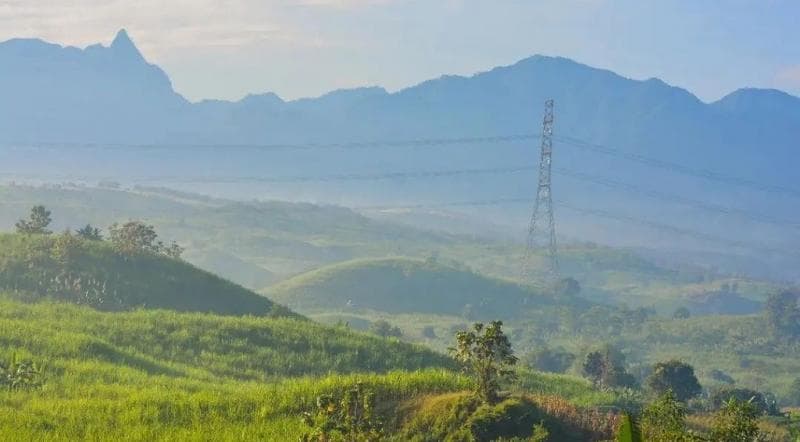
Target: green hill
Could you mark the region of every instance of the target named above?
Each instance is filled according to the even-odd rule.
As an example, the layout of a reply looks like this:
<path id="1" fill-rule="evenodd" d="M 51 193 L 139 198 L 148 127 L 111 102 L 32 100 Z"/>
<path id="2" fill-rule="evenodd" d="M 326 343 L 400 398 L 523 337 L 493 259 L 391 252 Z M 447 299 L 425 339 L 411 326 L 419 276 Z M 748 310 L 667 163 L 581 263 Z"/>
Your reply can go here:
<path id="1" fill-rule="evenodd" d="M 311 407 L 317 395 L 343 388 L 359 380 L 397 401 L 417 394 L 465 389 L 469 385 L 466 379 L 445 368 L 453 366 L 449 358 L 418 346 L 290 318 L 241 317 L 156 310 L 125 312 L 102 312 L 87 307 L 47 302 L 30 304 L 8 300 L 0 294 L 0 364 L 12 355 L 46 364 L 43 389 L 31 391 L 0 391 L 0 432 L 6 440 L 233 440 L 282 440 L 289 433 L 295 441 L 301 428 L 300 412 Z M 425 369 L 418 372 L 395 371 Z"/>
<path id="2" fill-rule="evenodd" d="M 350 261 L 329 266 L 297 276 L 268 289 L 264 293 L 271 298 L 301 311 L 315 311 L 329 309 L 363 308 L 391 313 L 419 313 L 460 315 L 467 309 L 474 311 L 478 316 L 495 317 L 507 317 L 515 315 L 527 305 L 539 307 L 577 301 L 572 298 L 557 299 L 545 295 L 533 288 L 508 281 L 484 276 L 467 269 L 448 266 L 431 261 L 395 258 Z"/>
<path id="3" fill-rule="evenodd" d="M 110 310 L 121 310 L 133 308 L 161 308 L 182 311 L 214 312 L 221 314 L 250 314 L 257 315 L 289 313 L 264 297 L 180 260 L 148 253 L 130 255 L 117 253 L 108 242 L 83 240 L 73 236 L 59 235 L 30 235 L 0 234 L 0 288 L 23 300 L 54 299 Z"/>
<path id="4" fill-rule="evenodd" d="M 297 319 L 223 316 L 156 310 L 125 312 L 102 312 L 87 307 L 47 302 L 29 304 L 8 300 L 0 294 L 0 363 L 12 355 L 46 364 L 42 389 L 12 391 L 0 390 L 0 432 L 6 440 L 40 440 L 63 441 L 83 440 L 156 441 L 187 440 L 297 440 L 304 429 L 300 416 L 303 411 L 311 410 L 320 394 L 337 394 L 359 381 L 376 394 L 390 434 L 401 431 L 392 417 L 401 415 L 398 410 L 418 398 L 470 389 L 470 381 L 453 370 L 450 359 L 421 347 L 389 339 L 381 339 L 342 328 L 332 328 Z M 556 394 L 582 407 L 616 404 L 620 399 L 613 393 L 596 391 L 585 381 L 566 376 L 546 375 L 522 371 L 517 386 L 532 394 Z"/>

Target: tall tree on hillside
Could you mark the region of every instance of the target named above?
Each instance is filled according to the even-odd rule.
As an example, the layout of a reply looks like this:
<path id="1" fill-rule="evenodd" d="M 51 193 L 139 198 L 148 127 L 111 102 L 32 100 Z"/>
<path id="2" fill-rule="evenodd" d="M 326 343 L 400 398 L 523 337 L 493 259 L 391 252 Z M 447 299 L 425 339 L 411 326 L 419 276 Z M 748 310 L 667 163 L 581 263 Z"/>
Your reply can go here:
<path id="1" fill-rule="evenodd" d="M 46 228 L 52 223 L 51 212 L 41 205 L 37 205 L 32 208 L 28 219 L 19 220 L 15 225 L 17 232 L 24 234 L 48 234 L 53 233 Z"/>
<path id="2" fill-rule="evenodd" d="M 474 377 L 476 384 L 475 392 L 478 398 L 484 402 L 489 403 L 497 402 L 501 380 L 514 378 L 515 374 L 512 368 L 517 362 L 509 340 L 502 330 L 502 321 L 492 321 L 487 327 L 482 323 L 475 323 L 472 330 L 466 331 L 459 331 L 456 335 L 456 346 L 450 349 L 456 360 L 463 364 L 465 370 Z"/>

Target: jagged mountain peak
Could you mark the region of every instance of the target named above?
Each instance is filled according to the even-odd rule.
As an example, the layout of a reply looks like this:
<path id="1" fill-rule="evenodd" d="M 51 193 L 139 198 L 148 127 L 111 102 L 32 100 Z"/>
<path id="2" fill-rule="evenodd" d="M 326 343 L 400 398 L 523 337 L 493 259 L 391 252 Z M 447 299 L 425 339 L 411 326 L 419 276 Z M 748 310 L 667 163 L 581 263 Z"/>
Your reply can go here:
<path id="1" fill-rule="evenodd" d="M 117 54 L 126 59 L 138 61 L 144 61 L 144 58 L 130 37 L 125 29 L 120 29 L 113 40 L 109 48 L 114 54 Z"/>

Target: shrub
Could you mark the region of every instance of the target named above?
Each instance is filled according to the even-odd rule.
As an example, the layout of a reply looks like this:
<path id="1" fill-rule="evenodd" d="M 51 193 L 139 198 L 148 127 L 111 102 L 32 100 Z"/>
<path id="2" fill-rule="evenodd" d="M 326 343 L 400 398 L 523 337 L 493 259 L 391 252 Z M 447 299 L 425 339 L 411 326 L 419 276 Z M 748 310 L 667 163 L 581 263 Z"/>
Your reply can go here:
<path id="1" fill-rule="evenodd" d="M 0 361 L 0 386 L 4 387 L 10 390 L 28 390 L 38 388 L 42 386 L 43 382 L 44 367 L 30 360 L 19 360 L 16 355 L 7 361 Z"/>
<path id="2" fill-rule="evenodd" d="M 655 442 L 671 442 L 688 441 L 693 440 L 687 431 L 685 422 L 686 412 L 686 407 L 670 389 L 645 408 L 642 414 L 642 419 L 641 423 L 644 440 Z"/>
<path id="3" fill-rule="evenodd" d="M 353 387 L 345 390 L 338 399 L 332 395 L 323 395 L 316 397 L 316 412 L 304 412 L 302 418 L 304 423 L 312 428 L 300 438 L 302 442 L 325 441 L 335 440 L 334 437 L 340 437 L 344 440 L 356 442 L 368 442 L 380 440 L 383 432 L 381 423 L 375 414 L 375 396 L 373 392 L 365 389 L 361 383 L 357 383 Z"/>
<path id="4" fill-rule="evenodd" d="M 753 404 L 732 398 L 725 402 L 720 410 L 715 416 L 710 435 L 710 439 L 715 442 L 751 442 L 757 440 L 760 434 L 758 426 L 758 410 Z"/>
<path id="5" fill-rule="evenodd" d="M 776 404 L 772 395 L 762 393 L 755 390 L 744 388 L 723 387 L 715 390 L 710 394 L 709 403 L 713 410 L 720 410 L 730 399 L 735 399 L 741 402 L 748 402 L 754 407 L 757 413 L 775 415 L 780 414 Z"/>
<path id="6" fill-rule="evenodd" d="M 377 320 L 370 325 L 370 332 L 378 336 L 386 338 L 387 337 L 402 337 L 403 334 L 401 329 L 396 326 L 392 326 L 388 321 L 384 320 Z"/>

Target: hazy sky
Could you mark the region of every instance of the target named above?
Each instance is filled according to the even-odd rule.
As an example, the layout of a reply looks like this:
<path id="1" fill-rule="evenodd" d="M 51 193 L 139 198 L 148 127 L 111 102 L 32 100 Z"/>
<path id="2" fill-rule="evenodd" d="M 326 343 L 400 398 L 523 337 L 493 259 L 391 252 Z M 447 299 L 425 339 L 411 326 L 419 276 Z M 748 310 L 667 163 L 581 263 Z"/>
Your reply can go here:
<path id="1" fill-rule="evenodd" d="M 166 69 L 178 91 L 191 99 L 210 98 L 236 99 L 250 92 L 274 91 L 285 98 L 312 96 L 337 88 L 379 84 L 393 90 L 444 74 L 469 74 L 536 54 L 560 55 L 635 78 L 656 77 L 688 89 L 705 100 L 714 100 L 742 86 L 776 87 L 800 96 L 800 0 L 657 0 L 290 0 L 0 0 L 0 40 L 16 37 L 40 37 L 49 41 L 82 47 L 97 42 L 108 44 L 118 29 L 125 27 L 147 58 Z"/>

